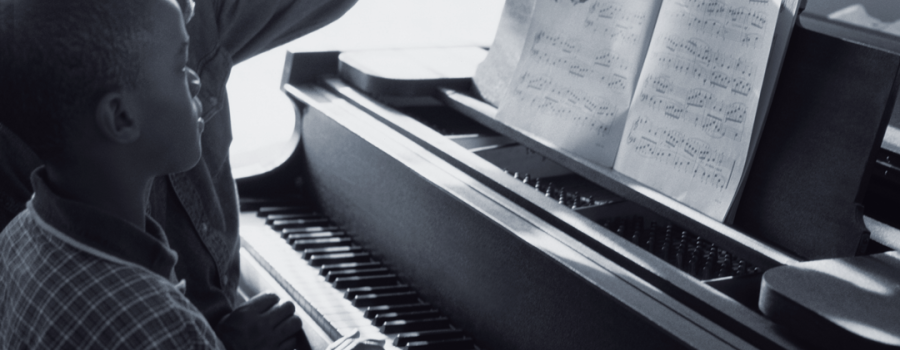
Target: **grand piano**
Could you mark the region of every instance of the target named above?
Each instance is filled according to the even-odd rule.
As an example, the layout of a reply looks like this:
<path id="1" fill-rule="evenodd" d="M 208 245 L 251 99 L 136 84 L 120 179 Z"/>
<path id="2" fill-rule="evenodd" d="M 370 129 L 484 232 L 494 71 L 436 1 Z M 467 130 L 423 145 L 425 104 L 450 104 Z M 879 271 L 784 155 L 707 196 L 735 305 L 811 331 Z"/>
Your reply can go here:
<path id="1" fill-rule="evenodd" d="M 299 304 L 313 349 L 357 330 L 365 336 L 385 339 L 387 349 L 667 349 L 686 348 L 723 349 L 898 348 L 896 326 L 859 323 L 888 334 L 880 337 L 831 324 L 832 319 L 775 286 L 774 272 L 824 262 L 852 267 L 857 259 L 896 259 L 900 197 L 900 156 L 895 146 L 881 144 L 885 134 L 896 133 L 900 79 L 900 38 L 833 21 L 809 10 L 800 15 L 792 36 L 760 145 L 733 223 L 721 223 L 608 168 L 599 167 L 494 119 L 496 108 L 476 97 L 469 79 L 399 82 L 359 74 L 338 52 L 288 52 L 282 87 L 297 108 L 296 147 L 286 162 L 271 171 L 237 180 L 241 199 L 242 293 L 273 290 Z M 857 303 L 868 299 L 847 294 L 829 304 Z M 839 276 L 851 280 L 868 272 L 846 268 Z M 898 283 L 894 279 L 884 300 L 896 300 Z M 896 304 L 886 302 L 874 307 L 892 311 Z"/>

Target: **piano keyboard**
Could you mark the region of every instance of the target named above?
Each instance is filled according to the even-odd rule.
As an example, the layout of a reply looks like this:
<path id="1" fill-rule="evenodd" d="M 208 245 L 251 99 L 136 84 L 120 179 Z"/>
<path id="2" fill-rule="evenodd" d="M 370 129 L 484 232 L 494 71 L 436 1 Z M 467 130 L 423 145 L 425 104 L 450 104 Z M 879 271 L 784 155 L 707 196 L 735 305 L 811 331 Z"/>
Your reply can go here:
<path id="1" fill-rule="evenodd" d="M 432 305 L 421 299 L 414 289 L 400 280 L 395 273 L 374 258 L 332 221 L 307 207 L 293 206 L 260 206 L 255 214 L 246 212 L 241 213 L 241 229 L 242 245 L 294 298 L 298 305 L 311 316 L 332 339 L 352 334 L 357 329 L 363 338 L 384 339 L 386 349 L 430 350 L 447 349 L 477 349 L 472 339 L 456 328 Z"/>

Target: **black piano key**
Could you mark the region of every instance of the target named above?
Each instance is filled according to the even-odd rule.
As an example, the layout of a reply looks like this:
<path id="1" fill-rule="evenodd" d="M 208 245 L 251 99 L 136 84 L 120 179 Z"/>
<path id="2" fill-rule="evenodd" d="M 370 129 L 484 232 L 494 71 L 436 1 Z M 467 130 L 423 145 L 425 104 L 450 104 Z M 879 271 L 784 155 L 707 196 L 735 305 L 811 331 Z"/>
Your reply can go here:
<path id="1" fill-rule="evenodd" d="M 438 310 L 433 309 L 416 311 L 406 312 L 402 312 L 382 313 L 378 315 L 373 319 L 372 324 L 378 326 L 382 326 L 386 321 L 403 320 L 413 320 L 440 317 Z"/>
<path id="2" fill-rule="evenodd" d="M 297 239 L 293 240 L 292 245 L 295 250 L 300 250 L 310 248 L 318 248 L 338 246 L 348 245 L 352 243 L 351 238 L 347 237 L 330 237 L 326 238 L 304 239 Z"/>
<path id="3" fill-rule="evenodd" d="M 331 231 L 340 231 L 339 227 L 332 225 L 327 225 L 323 226 L 312 226 L 308 227 L 288 228 L 280 230 L 282 238 L 286 238 L 288 235 L 292 234 L 313 233 Z"/>
<path id="4" fill-rule="evenodd" d="M 367 262 L 353 262 L 347 263 L 327 264 L 320 266 L 320 270 L 319 274 L 323 276 L 327 276 L 331 271 L 349 269 L 359 269 L 372 268 L 376 267 L 381 266 L 381 262 L 373 261 L 369 261 Z"/>
<path id="5" fill-rule="evenodd" d="M 423 349 L 473 349 L 474 345 L 471 339 L 464 337 L 461 331 L 450 329 L 449 321 L 430 305 L 419 300 L 416 292 L 400 282 L 397 277 L 379 262 L 371 260 L 371 255 L 358 246 L 352 245 L 352 239 L 326 218 L 311 212 L 304 213 L 292 212 L 296 207 L 271 207 L 262 212 L 268 212 L 266 223 L 271 226 L 297 250 L 302 251 L 302 258 L 309 260 L 310 265 L 320 267 L 320 273 L 338 289 L 346 289 L 345 297 L 351 300 L 354 306 L 366 309 L 364 317 L 368 318 L 385 333 L 404 333 L 408 335 L 405 341 L 406 348 Z"/>
<path id="6" fill-rule="evenodd" d="M 343 231 L 322 231 L 324 232 L 304 233 L 293 233 L 284 238 L 292 245 L 295 240 L 322 238 L 339 237 L 347 236 Z"/>
<path id="7" fill-rule="evenodd" d="M 379 286 L 368 286 L 349 288 L 344 292 L 344 297 L 349 300 L 353 300 L 357 295 L 370 294 L 382 294 L 401 293 L 411 291 L 408 285 L 404 284 L 397 284 L 399 285 Z M 391 302 L 386 304 L 392 304 Z"/>
<path id="8" fill-rule="evenodd" d="M 383 286 L 396 285 L 398 282 L 396 274 L 385 274 L 383 275 L 355 276 L 345 277 L 339 277 L 334 280 L 332 284 L 334 288 L 340 289 L 349 288 L 354 288 L 366 286 Z"/>
<path id="9" fill-rule="evenodd" d="M 472 339 L 467 337 L 461 337 L 463 338 L 426 341 L 418 341 L 408 342 L 405 349 L 408 350 L 467 350 L 474 349 L 474 343 Z"/>
<path id="10" fill-rule="evenodd" d="M 351 245 L 343 245 L 345 246 L 340 246 L 317 248 L 313 248 L 303 249 L 302 252 L 301 258 L 305 259 L 309 259 L 312 255 L 332 254 L 337 253 L 344 253 L 361 252 L 362 250 L 361 246 Z"/>
<path id="11" fill-rule="evenodd" d="M 329 222 L 328 218 L 322 217 L 316 217 L 312 218 L 300 219 L 280 220 L 273 221 L 270 225 L 273 229 L 279 230 L 287 228 L 318 226 L 326 224 Z"/>
<path id="12" fill-rule="evenodd" d="M 409 342 L 413 342 L 435 340 L 454 339 L 461 338 L 464 336 L 462 331 L 458 329 L 451 329 L 443 329 L 426 331 L 403 333 L 398 334 L 395 339 L 393 344 L 396 346 L 406 346 Z"/>
<path id="13" fill-rule="evenodd" d="M 307 206 L 261 206 L 257 212 L 257 217 L 266 217 L 272 214 L 282 214 L 297 213 L 310 212 L 311 208 Z"/>
<path id="14" fill-rule="evenodd" d="M 448 319 L 444 317 L 437 317 L 435 318 L 417 320 L 398 320 L 385 322 L 380 329 L 382 333 L 389 334 L 411 332 L 447 328 L 451 327 Z"/>
<path id="15" fill-rule="evenodd" d="M 279 214 L 271 214 L 266 216 L 265 224 L 270 225 L 273 221 L 277 220 L 300 219 L 315 217 L 321 217 L 321 215 L 317 213 L 313 212 L 307 212 L 305 213 L 301 213 Z"/>
<path id="16" fill-rule="evenodd" d="M 351 277 L 360 276 L 377 275 L 381 275 L 390 273 L 389 269 L 385 267 L 376 267 L 372 268 L 360 268 L 333 270 L 329 271 L 325 276 L 328 282 L 334 282 L 336 278 L 341 277 Z"/>
<path id="17" fill-rule="evenodd" d="M 364 314 L 364 317 L 371 319 L 382 313 L 401 312 L 424 310 L 430 309 L 432 305 L 425 303 L 416 303 L 412 304 L 388 305 L 368 306 Z"/>
<path id="18" fill-rule="evenodd" d="M 415 292 L 411 291 L 406 292 L 375 294 L 363 294 L 357 295 L 353 300 L 353 305 L 357 307 L 375 306 L 379 305 L 394 304 L 405 304 L 417 302 L 417 296 Z"/>
<path id="19" fill-rule="evenodd" d="M 239 200 L 240 209 L 242 212 L 257 211 L 262 207 L 283 206 L 304 206 L 303 201 L 296 198 L 253 198 L 241 197 Z"/>
<path id="20" fill-rule="evenodd" d="M 326 264 L 332 264 L 350 262 L 365 262 L 371 259 L 369 252 L 354 252 L 352 253 L 317 254 L 309 257 L 309 264 L 312 266 L 320 266 Z"/>

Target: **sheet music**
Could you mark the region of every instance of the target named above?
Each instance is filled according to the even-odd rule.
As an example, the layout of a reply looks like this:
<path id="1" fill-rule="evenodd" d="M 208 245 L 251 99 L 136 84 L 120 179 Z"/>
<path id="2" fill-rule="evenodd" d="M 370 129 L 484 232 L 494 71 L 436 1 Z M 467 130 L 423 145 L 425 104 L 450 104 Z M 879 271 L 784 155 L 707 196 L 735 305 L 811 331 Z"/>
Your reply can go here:
<path id="1" fill-rule="evenodd" d="M 498 119 L 508 124 L 528 131 L 553 144 L 603 166 L 612 167 L 639 73 L 661 1 L 607 0 L 538 0 L 535 5 L 531 22 L 522 54 L 499 108 Z"/>
<path id="2" fill-rule="evenodd" d="M 487 58 L 479 65 L 473 78 L 474 87 L 484 100 L 498 107 L 505 93 L 509 82 L 520 59 L 525 42 L 525 38 L 530 23 L 535 0 L 506 0 L 495 37 Z"/>
<path id="3" fill-rule="evenodd" d="M 664 0 L 632 101 L 630 114 L 615 164 L 614 169 L 720 221 L 724 219 L 733 201 L 745 168 L 772 41 L 782 0 Z"/>

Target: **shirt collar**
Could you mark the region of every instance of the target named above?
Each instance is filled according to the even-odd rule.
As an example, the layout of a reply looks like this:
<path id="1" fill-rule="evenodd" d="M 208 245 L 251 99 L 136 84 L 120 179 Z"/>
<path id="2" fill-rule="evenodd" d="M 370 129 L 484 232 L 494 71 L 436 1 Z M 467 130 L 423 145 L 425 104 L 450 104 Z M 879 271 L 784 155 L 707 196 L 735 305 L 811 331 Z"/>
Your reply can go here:
<path id="1" fill-rule="evenodd" d="M 122 260 L 134 263 L 169 279 L 173 276 L 173 269 L 177 259 L 177 253 L 169 247 L 167 239 L 161 226 L 148 216 L 146 219 L 145 230 L 92 206 L 63 198 L 54 193 L 46 182 L 46 172 L 43 166 L 32 172 L 31 179 L 35 193 L 31 204 L 34 210 L 46 223 L 70 238 L 80 243 Z"/>

